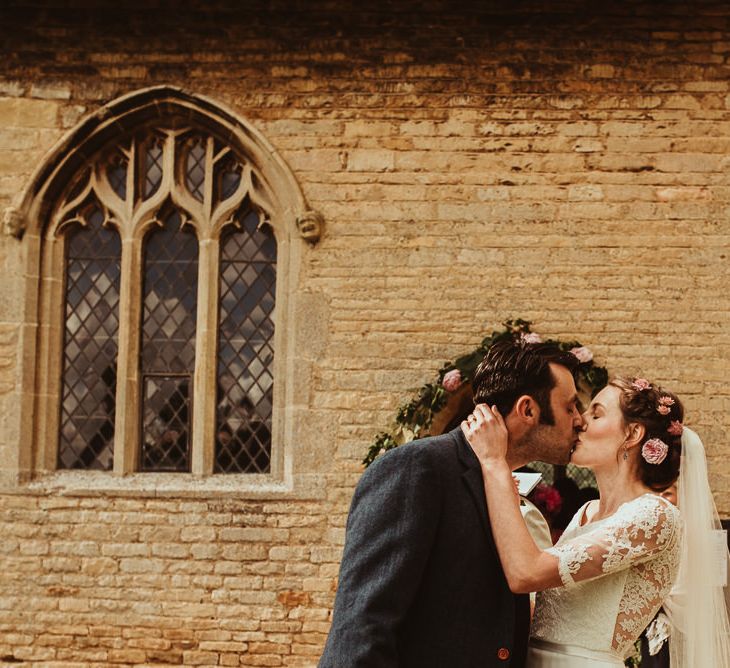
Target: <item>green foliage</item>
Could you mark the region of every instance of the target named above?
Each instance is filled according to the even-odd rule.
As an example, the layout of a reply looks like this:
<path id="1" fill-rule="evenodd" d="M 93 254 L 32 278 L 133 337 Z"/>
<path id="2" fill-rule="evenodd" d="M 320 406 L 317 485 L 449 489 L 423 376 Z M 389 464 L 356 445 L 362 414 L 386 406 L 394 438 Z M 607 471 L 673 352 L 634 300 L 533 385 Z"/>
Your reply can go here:
<path id="1" fill-rule="evenodd" d="M 477 367 L 491 346 L 498 341 L 512 338 L 517 339 L 531 332 L 531 322 L 521 319 L 504 321 L 502 330 L 496 330 L 482 340 L 481 344 L 473 351 L 458 358 L 453 362 L 447 363 L 439 370 L 436 382 L 427 383 L 421 387 L 417 397 L 402 405 L 397 412 L 394 426 L 390 432 L 380 432 L 368 450 L 363 462 L 364 466 L 369 466 L 379 454 L 422 436 L 427 435 L 436 414 L 446 406 L 450 393 L 443 386 L 444 376 L 450 371 L 459 370 L 463 384 L 471 382 Z M 591 361 L 579 364 L 578 382 L 592 397 L 607 384 L 608 371 Z M 578 341 L 566 341 L 548 340 L 566 351 L 582 346 Z"/>

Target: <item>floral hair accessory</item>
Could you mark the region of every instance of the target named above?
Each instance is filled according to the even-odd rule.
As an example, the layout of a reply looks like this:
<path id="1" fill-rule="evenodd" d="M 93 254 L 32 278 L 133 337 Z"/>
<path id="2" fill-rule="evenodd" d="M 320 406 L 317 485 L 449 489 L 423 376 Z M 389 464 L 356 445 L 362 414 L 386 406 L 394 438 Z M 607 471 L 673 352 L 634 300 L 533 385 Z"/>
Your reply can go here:
<path id="1" fill-rule="evenodd" d="M 666 395 L 662 395 L 658 400 L 657 411 L 661 414 L 666 416 L 671 412 L 671 407 L 675 402 L 672 398 Z"/>
<path id="2" fill-rule="evenodd" d="M 523 332 L 520 337 L 520 339 L 523 344 L 527 344 L 542 343 L 543 341 L 542 337 L 539 334 L 530 332 Z"/>
<path id="3" fill-rule="evenodd" d="M 643 378 L 636 378 L 632 383 L 632 387 L 638 391 L 642 391 L 650 389 L 651 383 L 647 380 Z"/>
<path id="4" fill-rule="evenodd" d="M 570 351 L 579 361 L 581 363 L 590 363 L 593 359 L 593 353 L 588 347 L 584 346 L 577 347 L 573 347 Z"/>
<path id="5" fill-rule="evenodd" d="M 668 453 L 668 444 L 657 438 L 652 438 L 645 442 L 642 447 L 641 453 L 644 460 L 651 464 L 657 465 L 663 462 Z"/>
<path id="6" fill-rule="evenodd" d="M 670 435 L 677 436 L 681 436 L 683 431 L 683 425 L 680 421 L 676 420 L 672 420 L 669 427 L 667 431 Z"/>

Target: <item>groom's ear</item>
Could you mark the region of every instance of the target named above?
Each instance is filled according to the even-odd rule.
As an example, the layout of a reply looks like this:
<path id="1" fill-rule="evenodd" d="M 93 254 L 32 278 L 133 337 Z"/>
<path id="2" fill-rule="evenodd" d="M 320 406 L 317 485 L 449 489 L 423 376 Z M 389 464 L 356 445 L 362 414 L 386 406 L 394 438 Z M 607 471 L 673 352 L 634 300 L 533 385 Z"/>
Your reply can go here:
<path id="1" fill-rule="evenodd" d="M 520 421 L 531 424 L 536 424 L 539 422 L 540 410 L 536 401 L 530 395 L 522 395 L 516 400 L 513 410 L 516 416 Z"/>

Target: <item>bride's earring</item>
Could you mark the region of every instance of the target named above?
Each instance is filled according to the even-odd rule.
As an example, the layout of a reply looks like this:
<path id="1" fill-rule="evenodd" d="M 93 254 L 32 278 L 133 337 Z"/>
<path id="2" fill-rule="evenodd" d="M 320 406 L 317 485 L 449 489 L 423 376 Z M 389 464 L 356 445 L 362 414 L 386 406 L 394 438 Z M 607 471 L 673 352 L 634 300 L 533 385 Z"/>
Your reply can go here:
<path id="1" fill-rule="evenodd" d="M 623 452 L 623 459 L 625 462 L 628 458 L 628 452 L 627 447 L 628 446 L 624 445 Z"/>

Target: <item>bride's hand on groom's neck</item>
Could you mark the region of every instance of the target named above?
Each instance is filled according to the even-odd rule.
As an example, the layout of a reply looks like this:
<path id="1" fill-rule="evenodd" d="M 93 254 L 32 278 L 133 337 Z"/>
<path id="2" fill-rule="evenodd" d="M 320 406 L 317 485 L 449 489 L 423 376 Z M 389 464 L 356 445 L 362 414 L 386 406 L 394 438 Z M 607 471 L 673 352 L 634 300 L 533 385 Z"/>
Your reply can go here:
<path id="1" fill-rule="evenodd" d="M 491 467 L 506 462 L 508 443 L 508 433 L 504 420 L 496 407 L 491 408 L 485 404 L 478 404 L 473 411 L 461 425 L 462 431 L 483 467 Z"/>

